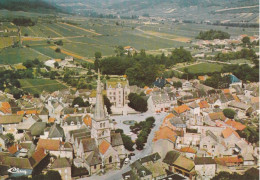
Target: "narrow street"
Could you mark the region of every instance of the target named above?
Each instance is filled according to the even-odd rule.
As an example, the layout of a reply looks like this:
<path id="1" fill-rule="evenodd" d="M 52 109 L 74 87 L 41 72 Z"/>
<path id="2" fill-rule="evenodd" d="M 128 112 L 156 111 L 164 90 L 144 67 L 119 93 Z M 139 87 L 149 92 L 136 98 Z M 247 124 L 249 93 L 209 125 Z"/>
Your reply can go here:
<path id="1" fill-rule="evenodd" d="M 131 169 L 129 165 L 140 158 L 144 157 L 152 153 L 152 139 L 153 141 L 155 131 L 157 131 L 162 123 L 166 113 L 162 113 L 158 115 L 145 113 L 142 117 L 144 121 L 146 117 L 154 116 L 155 120 L 156 119 L 154 128 L 152 129 L 150 134 L 149 134 L 147 142 L 143 150 L 140 151 L 136 150 L 133 152 L 137 155 L 133 156 L 129 164 L 125 165 L 119 170 L 109 172 L 102 176 L 96 176 L 94 175 L 90 177 L 80 179 L 82 180 L 86 180 L 84 179 L 91 180 L 118 180 L 122 179 L 122 174 L 130 170 Z M 137 116 L 138 115 L 129 115 L 131 119 L 132 118 L 134 118 L 131 116 Z M 123 120 L 128 120 L 129 118 L 127 115 L 126 118 Z M 124 118 L 122 115 L 121 118 Z"/>

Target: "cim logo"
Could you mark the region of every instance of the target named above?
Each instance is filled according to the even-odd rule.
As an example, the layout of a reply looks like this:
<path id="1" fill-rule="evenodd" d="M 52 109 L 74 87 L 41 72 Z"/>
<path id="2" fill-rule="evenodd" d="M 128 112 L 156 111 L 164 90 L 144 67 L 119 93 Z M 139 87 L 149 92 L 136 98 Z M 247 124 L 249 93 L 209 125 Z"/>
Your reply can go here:
<path id="1" fill-rule="evenodd" d="M 20 170 L 19 168 L 13 167 L 9 169 L 8 168 L 8 172 L 14 174 L 22 174 L 22 173 L 26 175 L 26 171 L 24 170 Z"/>

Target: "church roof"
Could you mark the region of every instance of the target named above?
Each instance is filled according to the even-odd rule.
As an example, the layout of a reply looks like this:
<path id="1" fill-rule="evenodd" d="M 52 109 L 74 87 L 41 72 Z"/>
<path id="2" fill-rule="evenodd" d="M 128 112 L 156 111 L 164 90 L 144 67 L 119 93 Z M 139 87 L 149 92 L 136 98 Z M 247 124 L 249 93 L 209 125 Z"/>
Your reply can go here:
<path id="1" fill-rule="evenodd" d="M 99 148 L 99 152 L 103 154 L 105 154 L 109 148 L 110 146 L 110 144 L 105 140 L 104 140 L 100 143 Z"/>
<path id="2" fill-rule="evenodd" d="M 123 141 L 120 133 L 111 133 L 111 143 L 112 147 L 117 146 L 123 145 Z"/>
<path id="3" fill-rule="evenodd" d="M 91 152 L 87 158 L 86 159 L 87 163 L 91 166 L 99 164 L 103 163 L 102 162 L 102 160 L 100 155 L 96 149 L 95 151 Z"/>
<path id="4" fill-rule="evenodd" d="M 101 121 L 105 120 L 105 114 L 104 103 L 103 99 L 102 90 L 100 78 L 100 73 L 98 72 L 97 90 L 96 101 L 95 109 L 94 114 L 94 120 L 97 121 Z"/>
<path id="5" fill-rule="evenodd" d="M 96 149 L 97 149 L 96 143 L 94 138 L 87 138 L 89 139 L 84 139 L 81 141 L 83 146 L 84 152 L 88 152 L 93 151 Z"/>

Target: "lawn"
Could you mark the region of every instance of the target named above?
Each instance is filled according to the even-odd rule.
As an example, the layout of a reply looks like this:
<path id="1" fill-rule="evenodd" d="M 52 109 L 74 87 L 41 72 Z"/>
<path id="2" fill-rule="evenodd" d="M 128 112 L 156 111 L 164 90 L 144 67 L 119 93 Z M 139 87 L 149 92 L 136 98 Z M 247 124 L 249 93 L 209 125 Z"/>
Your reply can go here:
<path id="1" fill-rule="evenodd" d="M 63 89 L 64 89 L 67 87 L 55 80 L 43 79 L 20 79 L 21 87 L 24 90 L 32 94 L 39 94 L 43 92 L 43 91 L 52 92 Z"/>
<path id="2" fill-rule="evenodd" d="M 223 65 L 212 63 L 200 63 L 202 64 L 198 64 L 186 67 L 190 73 L 205 73 L 216 72 L 220 72 L 223 66 Z M 184 71 L 185 66 L 184 68 L 180 68 L 177 70 L 183 71 Z"/>

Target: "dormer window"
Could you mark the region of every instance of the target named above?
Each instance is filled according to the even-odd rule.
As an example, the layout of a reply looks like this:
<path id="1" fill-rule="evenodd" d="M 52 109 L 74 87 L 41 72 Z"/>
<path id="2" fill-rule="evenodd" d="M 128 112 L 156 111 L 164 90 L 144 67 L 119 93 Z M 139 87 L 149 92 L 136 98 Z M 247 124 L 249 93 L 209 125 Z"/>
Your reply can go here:
<path id="1" fill-rule="evenodd" d="M 73 120 L 71 123 L 72 127 L 74 124 Z"/>
<path id="2" fill-rule="evenodd" d="M 121 85 L 122 84 L 118 83 L 118 88 L 121 88 Z"/>

